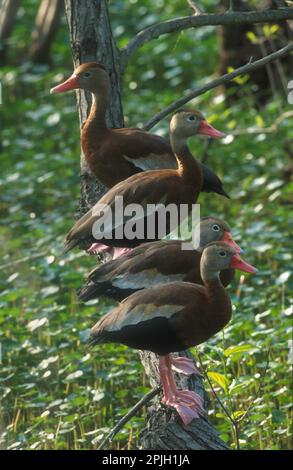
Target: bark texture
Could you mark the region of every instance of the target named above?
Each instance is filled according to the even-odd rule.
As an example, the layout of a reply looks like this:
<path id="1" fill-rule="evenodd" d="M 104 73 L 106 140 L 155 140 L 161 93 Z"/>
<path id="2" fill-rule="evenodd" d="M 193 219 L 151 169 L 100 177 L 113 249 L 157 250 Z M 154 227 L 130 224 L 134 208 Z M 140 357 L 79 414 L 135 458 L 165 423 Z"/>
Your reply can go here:
<path id="1" fill-rule="evenodd" d="M 255 60 L 273 52 L 285 46 L 292 38 L 292 21 L 290 26 L 290 21 L 275 20 L 274 24 L 279 25 L 279 30 L 275 33 L 273 37 L 265 37 L 262 31 L 262 25 L 247 23 L 240 24 L 236 26 L 232 24 L 223 25 L 220 30 L 221 43 L 219 72 L 222 76 L 231 67 L 236 68 L 249 61 L 251 57 Z M 290 76 L 290 72 L 293 66 L 293 56 L 289 55 L 282 59 L 250 73 L 251 89 L 253 93 L 256 104 L 260 106 L 266 102 L 277 90 L 282 90 L 285 96 L 287 92 L 287 80 L 286 75 Z M 257 6 L 258 10 L 270 12 L 272 10 L 281 12 L 288 6 L 284 0 L 262 0 Z M 234 11 L 240 13 L 249 10 L 249 5 L 247 1 L 241 0 L 234 0 L 233 5 Z M 237 87 L 234 83 L 231 82 L 224 84 L 227 89 L 233 88 L 237 92 L 231 97 L 228 96 L 228 102 L 236 98 L 241 98 L 241 84 Z M 252 31 L 258 38 L 258 42 L 252 42 L 246 34 Z M 220 4 L 223 12 L 228 8 L 229 0 L 221 0 Z M 255 5 L 251 8 L 255 11 Z"/>
<path id="2" fill-rule="evenodd" d="M 110 101 L 107 113 L 107 118 L 108 124 L 112 127 L 123 127 L 124 123 L 122 106 L 121 101 L 121 78 L 119 53 L 113 39 L 106 0 L 83 0 L 81 3 L 74 0 L 65 0 L 65 9 L 70 35 L 70 40 L 74 66 L 75 67 L 85 62 L 92 61 L 97 61 L 103 64 L 106 68 L 110 75 L 111 83 L 111 92 Z M 81 155 L 81 191 L 80 206 L 76 216 L 79 217 L 85 213 L 105 192 L 106 188 L 91 175 L 90 175 L 83 155 Z M 91 96 L 79 90 L 77 94 L 78 110 L 80 123 L 81 127 L 85 121 L 89 111 L 91 103 Z"/>
<path id="3" fill-rule="evenodd" d="M 9 37 L 12 32 L 16 17 L 18 9 L 20 5 L 20 0 L 3 0 L 1 5 L 0 12 L 0 59 L 1 65 L 5 60 L 5 45 L 6 41 Z"/>
<path id="4" fill-rule="evenodd" d="M 59 25 L 59 21 L 63 6 L 63 0 L 42 0 L 37 13 L 35 21 L 35 26 L 31 36 L 31 45 L 28 54 L 30 61 L 38 63 L 48 63 L 50 56 L 50 49 Z"/>
<path id="5" fill-rule="evenodd" d="M 220 438 L 218 433 L 212 425 L 208 421 L 206 417 L 194 420 L 187 426 L 183 425 L 175 411 L 163 405 L 160 401 L 160 397 L 156 396 L 148 408 L 148 420 L 146 428 L 143 431 L 141 437 L 141 444 L 144 449 L 155 450 L 228 450 L 229 448 Z M 205 409 L 208 410 L 209 401 L 206 393 L 204 389 L 202 377 L 193 375 L 187 378 L 185 375 L 175 373 L 176 381 L 179 388 L 192 390 L 199 394 L 204 400 Z M 140 352 L 142 362 L 153 389 L 160 384 L 158 369 L 158 359 L 155 354 L 148 352 Z M 192 359 L 192 355 L 188 351 L 184 351 L 179 354 Z"/>

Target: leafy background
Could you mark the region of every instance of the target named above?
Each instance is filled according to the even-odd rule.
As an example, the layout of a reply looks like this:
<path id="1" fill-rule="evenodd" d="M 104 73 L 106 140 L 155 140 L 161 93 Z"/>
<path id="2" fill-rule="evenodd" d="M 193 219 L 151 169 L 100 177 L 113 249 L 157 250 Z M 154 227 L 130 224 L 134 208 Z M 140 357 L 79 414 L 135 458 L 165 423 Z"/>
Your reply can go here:
<path id="1" fill-rule="evenodd" d="M 62 256 L 63 236 L 72 224 L 79 194 L 79 128 L 74 94 L 49 96 L 49 88 L 70 74 L 72 67 L 67 28 L 64 18 L 52 49 L 52 66 L 33 65 L 25 60 L 25 51 L 29 41 L 38 1 L 28 0 L 18 13 L 17 23 L 9 42 L 10 65 L 2 67 L 0 74 L 3 92 L 3 103 L 0 110 L 2 134 L 1 151 L 1 263 L 0 330 L 1 352 L 0 385 L 0 446 L 5 449 L 95 449 L 107 431 L 150 388 L 136 352 L 118 345 L 106 345 L 89 352 L 86 347 L 88 330 L 99 317 L 113 307 L 111 300 L 103 299 L 83 305 L 77 301 L 76 289 L 80 287 L 86 274 L 96 263 L 95 259 L 78 252 Z M 238 421 L 240 449 L 290 449 L 291 371 L 288 342 L 291 336 L 290 274 L 292 231 L 288 217 L 292 184 L 284 181 L 284 172 L 289 162 L 283 145 L 292 137 L 292 124 L 285 118 L 274 133 L 264 133 L 261 129 L 269 126 L 283 113 L 292 109 L 281 94 L 276 94 L 259 112 L 254 107 L 249 78 L 241 81 L 241 99 L 229 105 L 225 104 L 223 89 L 197 98 L 192 104 L 206 114 L 211 122 L 228 134 L 227 138 L 212 145 L 208 151 L 208 163 L 224 180 L 226 189 L 231 195 L 231 201 L 205 194 L 200 199 L 202 215 L 213 215 L 223 218 L 231 224 L 235 238 L 246 251 L 245 258 L 261 270 L 257 276 L 238 277 L 229 290 L 233 303 L 233 319 L 223 331 L 193 352 L 200 357 L 214 390 L 234 420 Z M 164 37 L 143 47 L 132 60 L 125 77 L 123 99 L 127 125 L 139 125 L 190 88 L 213 78 L 219 62 L 219 38 L 215 29 L 209 27 Z M 157 21 L 188 13 L 185 2 L 158 0 L 128 1 L 116 0 L 109 3 L 113 29 L 119 46 L 124 46 L 135 32 Z M 205 381 L 211 402 L 209 417 L 229 446 L 235 446 L 235 429 Z M 138 435 L 145 425 L 145 409 L 119 432 L 110 448 L 117 449 L 136 448 L 139 444 Z M 202 157 L 205 151 L 205 143 L 195 141 L 190 143 L 193 154 Z M 233 136 L 233 130 L 256 128 L 258 133 Z M 168 119 L 154 129 L 161 134 L 167 133 Z M 202 1 L 206 11 L 214 11 L 215 1 Z"/>

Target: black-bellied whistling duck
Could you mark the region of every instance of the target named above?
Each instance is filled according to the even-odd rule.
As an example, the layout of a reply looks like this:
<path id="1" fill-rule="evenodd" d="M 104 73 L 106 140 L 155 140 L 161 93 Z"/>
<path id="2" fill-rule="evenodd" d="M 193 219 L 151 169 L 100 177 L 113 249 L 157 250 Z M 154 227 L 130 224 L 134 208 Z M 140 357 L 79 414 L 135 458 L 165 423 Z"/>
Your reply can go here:
<path id="1" fill-rule="evenodd" d="M 241 259 L 234 248 L 224 242 L 212 242 L 203 251 L 200 264 L 200 269 L 203 286 L 186 282 L 174 282 L 160 285 L 134 293 L 119 304 L 119 306 L 101 318 L 91 330 L 91 345 L 113 342 L 124 344 L 135 349 L 151 351 L 159 355 L 159 369 L 163 392 L 163 402 L 175 408 L 186 425 L 203 411 L 201 397 L 194 392 L 186 390 L 177 390 L 171 367 L 188 374 L 195 373 L 196 369 L 191 367 L 192 361 L 181 358 L 173 358 L 169 353 L 181 351 L 206 341 L 212 336 L 218 332 L 230 321 L 232 310 L 230 298 L 220 281 L 219 276 L 220 271 L 226 269 L 238 269 L 246 272 L 255 273 L 256 269 Z"/>
<path id="2" fill-rule="evenodd" d="M 105 295 L 120 301 L 138 290 L 175 281 L 182 281 L 203 284 L 200 274 L 200 262 L 202 250 L 210 243 L 216 241 L 225 241 L 239 252 L 242 251 L 232 238 L 231 230 L 228 224 L 214 217 L 207 217 L 200 220 L 200 244 L 196 250 L 183 250 L 181 240 L 163 240 L 141 245 L 123 256 L 96 267 L 88 276 L 86 285 L 79 292 L 79 298 L 85 301 Z M 225 287 L 232 281 L 234 274 L 234 269 L 226 269 L 220 272 L 220 280 Z"/>
<path id="3" fill-rule="evenodd" d="M 94 62 L 83 64 L 76 68 L 72 76 L 63 83 L 51 89 L 51 93 L 58 93 L 76 89 L 83 89 L 92 93 L 92 105 L 90 113 L 82 129 L 81 136 L 81 143 L 84 155 L 90 170 L 105 186 L 109 188 L 131 176 L 141 171 L 168 168 L 176 168 L 176 160 L 169 143 L 161 137 L 136 128 L 129 128 L 111 129 L 106 126 L 106 111 L 109 99 L 110 89 L 110 82 L 108 73 L 102 65 Z M 203 172 L 203 186 L 202 191 L 213 192 L 229 197 L 223 188 L 221 181 L 213 171 L 203 164 L 199 163 Z M 198 134 L 218 138 L 224 135 L 209 125 L 202 115 L 198 113 L 199 125 Z"/>
<path id="4" fill-rule="evenodd" d="M 151 170 L 136 174 L 121 182 L 108 191 L 91 210 L 78 220 L 66 237 L 65 252 L 81 243 L 89 247 L 97 242 L 110 246 L 132 248 L 143 242 L 149 242 L 161 237 L 153 236 L 149 239 L 144 235 L 140 238 L 136 237 L 131 240 L 124 235 L 125 218 L 120 214 L 119 221 L 108 223 L 107 229 L 103 228 L 103 236 L 96 228 L 103 218 L 105 206 L 110 211 L 115 212 L 116 197 L 123 198 L 123 214 L 125 207 L 131 204 L 137 204 L 145 210 L 151 204 L 156 205 L 160 203 L 165 206 L 173 203 L 179 210 L 181 204 L 187 205 L 190 212 L 202 188 L 202 170 L 190 152 L 187 146 L 187 140 L 198 133 L 202 120 L 197 111 L 187 110 L 181 110 L 173 115 L 170 125 L 170 138 L 173 151 L 176 156 L 178 169 Z M 114 230 L 118 225 L 123 227 L 123 236 L 119 239 L 115 238 Z M 166 229 L 166 235 L 174 228 L 169 226 L 167 220 Z M 95 237 L 93 237 L 93 228 L 95 232 Z M 104 238 L 107 231 L 108 238 Z"/>

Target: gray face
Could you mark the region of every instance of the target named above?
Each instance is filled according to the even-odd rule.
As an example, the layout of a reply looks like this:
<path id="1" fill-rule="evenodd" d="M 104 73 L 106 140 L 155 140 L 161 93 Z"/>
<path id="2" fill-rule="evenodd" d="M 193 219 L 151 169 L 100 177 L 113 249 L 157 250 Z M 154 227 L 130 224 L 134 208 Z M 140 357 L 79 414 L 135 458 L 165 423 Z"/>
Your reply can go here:
<path id="1" fill-rule="evenodd" d="M 232 256 L 236 254 L 236 250 L 224 243 L 220 243 L 218 244 L 216 243 L 205 248 L 203 254 L 203 261 L 206 271 L 210 273 L 214 272 L 215 273 L 225 269 L 229 268 L 232 260 Z"/>
<path id="2" fill-rule="evenodd" d="M 170 125 L 170 130 L 177 139 L 187 139 L 192 136 L 196 134 L 199 129 L 201 121 L 204 117 L 198 112 L 194 111 L 183 111 L 177 113 L 172 117 Z"/>
<path id="3" fill-rule="evenodd" d="M 75 72 L 79 79 L 80 88 L 92 92 L 94 92 L 100 88 L 104 89 L 103 88 L 108 85 L 109 79 L 107 72 L 103 69 L 99 67 L 92 67 L 84 68 L 83 69 L 81 65 Z"/>
<path id="4" fill-rule="evenodd" d="M 225 231 L 230 231 L 228 225 L 215 218 L 209 218 L 200 222 L 200 248 L 201 250 L 210 243 L 223 240 L 224 235 Z"/>

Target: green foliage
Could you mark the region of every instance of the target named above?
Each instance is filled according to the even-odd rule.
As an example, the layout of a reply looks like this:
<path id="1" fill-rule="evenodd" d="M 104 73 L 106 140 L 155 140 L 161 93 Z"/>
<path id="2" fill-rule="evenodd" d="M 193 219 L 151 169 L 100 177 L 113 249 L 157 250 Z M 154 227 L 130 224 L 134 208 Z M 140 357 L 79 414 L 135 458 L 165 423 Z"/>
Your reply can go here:
<path id="1" fill-rule="evenodd" d="M 0 372 L 0 447 L 14 449 L 95 449 L 107 431 L 148 389 L 136 351 L 115 345 L 107 345 L 88 352 L 86 345 L 89 329 L 98 318 L 114 306 L 110 301 L 103 299 L 83 305 L 78 303 L 76 293 L 87 271 L 95 265 L 96 260 L 77 252 L 62 257 L 62 238 L 71 225 L 79 194 L 79 133 L 74 93 L 51 97 L 48 92 L 52 85 L 70 72 L 71 62 L 66 28 L 64 23 L 53 48 L 54 72 L 45 67 L 18 66 L 2 68 L 3 104 L 0 109 L 3 124 L 1 156 L 1 251 L 0 340 L 2 347 L 2 360 Z M 283 172 L 288 163 L 283 144 L 293 137 L 288 118 L 282 122 L 276 132 L 232 136 L 232 130 L 269 127 L 288 106 L 277 96 L 260 111 L 254 109 L 250 81 L 246 79 L 241 86 L 242 98 L 229 107 L 220 91 L 199 97 L 191 104 L 203 111 L 217 127 L 229 135 L 222 143 L 215 142 L 208 148 L 208 163 L 223 179 L 232 200 L 206 194 L 200 197 L 202 215 L 214 215 L 229 221 L 236 239 L 245 250 L 245 258 L 261 270 L 257 276 L 238 277 L 229 290 L 233 303 L 233 319 L 223 332 L 198 349 L 216 393 L 233 418 L 239 422 L 241 449 L 284 449 L 290 447 L 290 366 L 287 360 L 291 331 L 289 291 L 292 286 L 290 274 L 292 228 L 288 222 L 291 185 L 284 182 Z M 138 125 L 192 87 L 211 79 L 218 64 L 218 42 L 213 28 L 204 28 L 161 38 L 137 52 L 126 73 L 123 98 L 127 125 Z M 136 31 L 156 21 L 187 13 L 185 3 L 145 0 L 132 2 L 110 2 L 114 33 L 122 47 Z M 30 0 L 20 14 L 16 29 L 10 41 L 16 57 L 28 41 L 27 26 L 32 24 L 37 2 Z M 116 435 L 112 448 L 133 448 L 138 444 L 137 437 L 145 422 L 143 412 Z M 234 446 L 233 427 L 211 391 L 210 417 L 225 441 Z M 207 148 L 204 142 L 195 141 L 190 143 L 194 155 L 201 157 Z M 155 128 L 156 133 L 167 133 L 167 118 Z M 206 10 L 213 9 L 213 2 L 206 1 Z"/>

